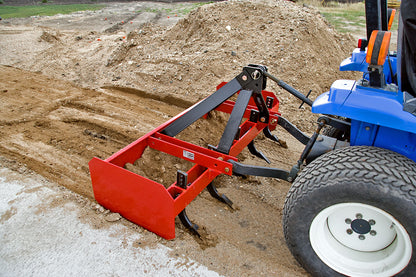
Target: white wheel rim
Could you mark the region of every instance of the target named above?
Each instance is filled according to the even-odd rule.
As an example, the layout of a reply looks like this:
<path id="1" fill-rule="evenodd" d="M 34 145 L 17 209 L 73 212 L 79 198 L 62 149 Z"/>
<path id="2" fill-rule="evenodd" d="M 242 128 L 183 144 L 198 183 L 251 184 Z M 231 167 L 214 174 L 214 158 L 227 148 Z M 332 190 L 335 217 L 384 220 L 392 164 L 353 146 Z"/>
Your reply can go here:
<path id="1" fill-rule="evenodd" d="M 313 220 L 310 229 L 309 236 L 312 247 L 317 255 L 324 263 L 334 270 L 345 275 L 352 276 L 391 276 L 397 274 L 406 267 L 410 260 L 412 255 L 412 244 L 409 236 L 404 227 L 392 216 L 388 213 L 378 208 L 369 205 L 357 203 L 344 203 L 331 206 L 321 211 Z"/>

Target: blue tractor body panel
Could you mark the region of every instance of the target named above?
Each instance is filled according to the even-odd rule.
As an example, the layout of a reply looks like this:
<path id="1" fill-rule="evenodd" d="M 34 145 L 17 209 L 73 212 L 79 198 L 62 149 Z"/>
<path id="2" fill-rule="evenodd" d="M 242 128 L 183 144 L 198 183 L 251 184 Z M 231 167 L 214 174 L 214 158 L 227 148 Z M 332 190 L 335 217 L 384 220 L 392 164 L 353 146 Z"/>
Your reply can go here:
<path id="1" fill-rule="evenodd" d="M 319 96 L 314 102 L 312 108 L 312 112 L 322 114 L 334 115 L 351 119 L 351 124 L 350 145 L 364 145 L 380 147 L 388 149 L 404 155 L 416 162 L 416 116 L 403 110 L 403 93 L 396 90 L 392 91 L 379 88 L 375 88 L 367 86 L 360 86 L 358 81 L 344 80 L 337 80 L 332 85 L 330 91 Z"/>
<path id="2" fill-rule="evenodd" d="M 367 80 L 369 79 L 367 74 L 369 65 L 366 61 L 366 57 L 367 53 L 366 51 L 361 51 L 358 47 L 352 52 L 352 56 L 342 61 L 340 65 L 340 71 L 352 71 L 363 72 L 363 78 Z M 383 68 L 384 74 L 386 78 L 386 83 L 393 83 L 393 77 L 397 72 L 397 55 L 390 55 L 388 60 L 387 58 Z"/>

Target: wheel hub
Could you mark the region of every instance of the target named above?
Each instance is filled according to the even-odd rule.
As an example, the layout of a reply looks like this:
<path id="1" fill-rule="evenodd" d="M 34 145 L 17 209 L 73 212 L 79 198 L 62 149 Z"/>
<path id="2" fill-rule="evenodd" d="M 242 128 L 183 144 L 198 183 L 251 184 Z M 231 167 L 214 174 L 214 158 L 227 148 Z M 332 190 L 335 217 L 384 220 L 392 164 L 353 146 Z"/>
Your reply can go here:
<path id="1" fill-rule="evenodd" d="M 396 234 L 394 227 L 391 220 L 381 214 L 363 206 L 355 205 L 341 209 L 337 209 L 330 214 L 327 219 L 328 228 L 334 238 L 343 245 L 353 250 L 369 252 L 381 250 L 388 246 L 394 241 Z"/>
<path id="2" fill-rule="evenodd" d="M 396 219 L 386 212 L 376 207 L 360 203 L 341 203 L 329 207 L 319 212 L 313 220 L 310 229 L 309 236 L 312 248 L 322 261 L 334 270 L 349 276 L 391 276 L 396 274 L 402 270 L 408 263 L 412 255 L 412 243 L 405 229 Z"/>
<path id="3" fill-rule="evenodd" d="M 355 219 L 351 224 L 351 229 L 355 232 L 359 234 L 366 234 L 370 232 L 371 231 L 371 227 L 369 222 L 367 220 L 361 219 Z"/>

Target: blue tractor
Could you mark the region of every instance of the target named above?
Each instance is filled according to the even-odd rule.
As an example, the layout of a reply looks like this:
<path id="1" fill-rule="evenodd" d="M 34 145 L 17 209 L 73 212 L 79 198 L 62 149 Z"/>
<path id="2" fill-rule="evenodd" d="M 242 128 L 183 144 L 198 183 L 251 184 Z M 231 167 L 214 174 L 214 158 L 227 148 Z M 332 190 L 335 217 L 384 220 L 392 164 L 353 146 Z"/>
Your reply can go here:
<path id="1" fill-rule="evenodd" d="M 304 268 L 314 276 L 416 276 L 416 258 L 413 251 L 416 247 L 416 17 L 416 0 L 402 0 L 400 11 L 397 52 L 389 52 L 390 33 L 388 29 L 391 13 L 385 0 L 366 0 L 367 39 L 360 40 L 359 48 L 355 49 L 351 57 L 341 63 L 340 70 L 363 71 L 362 80 L 336 80 L 329 91 L 319 96 L 312 104 L 312 112 L 325 115 L 318 120 L 319 124 L 325 124 L 321 135 L 315 134 L 316 139 L 312 147 L 305 149 L 306 162 L 294 167 L 296 173 L 300 167 L 305 166 L 296 176 L 285 202 L 283 220 L 285 239 L 291 252 Z M 320 146 L 332 150 L 321 155 Z M 320 154 L 314 159 L 314 151 Z"/>

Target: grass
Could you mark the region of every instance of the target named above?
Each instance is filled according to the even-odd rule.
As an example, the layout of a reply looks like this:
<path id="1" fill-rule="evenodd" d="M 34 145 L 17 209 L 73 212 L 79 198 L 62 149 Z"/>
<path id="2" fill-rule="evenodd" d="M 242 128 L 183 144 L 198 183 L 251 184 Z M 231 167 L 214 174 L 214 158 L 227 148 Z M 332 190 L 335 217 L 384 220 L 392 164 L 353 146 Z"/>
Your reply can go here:
<path id="1" fill-rule="evenodd" d="M 366 24 L 365 21 L 365 7 L 363 2 L 347 4 L 335 2 L 312 0 L 305 0 L 301 2 L 316 7 L 331 25 L 338 31 L 342 33 L 350 32 L 352 28 L 356 30 L 365 29 Z"/>
<path id="2" fill-rule="evenodd" d="M 201 6 L 208 4 L 213 3 L 212 1 L 210 2 L 200 2 L 189 4 L 177 4 L 175 9 L 169 8 L 163 8 L 159 9 L 151 8 L 147 8 L 143 10 L 139 10 L 137 11 L 138 13 L 143 12 L 157 13 L 162 12 L 169 15 L 175 15 L 175 14 L 183 16 L 189 13 L 193 10 Z"/>
<path id="3" fill-rule="evenodd" d="M 179 9 L 178 13 L 185 15 L 189 13 L 196 8 L 197 8 L 204 5 L 208 4 L 213 3 L 212 1 L 210 2 L 201 2 L 195 3 L 191 6 L 186 6 L 182 4 L 179 5 Z"/>
<path id="4" fill-rule="evenodd" d="M 350 32 L 351 27 L 358 29 L 365 28 L 366 24 L 365 15 L 365 11 L 355 10 L 344 10 L 346 9 L 337 10 L 333 8 L 329 9 L 324 8 L 326 9 L 322 9 L 321 13 L 335 29 L 342 33 Z"/>
<path id="5" fill-rule="evenodd" d="M 364 2 L 354 3 L 342 3 L 326 1 L 310 0 L 304 0 L 299 2 L 316 7 L 329 23 L 339 32 L 343 33 L 352 32 L 356 32 L 362 30 L 364 35 L 365 33 L 366 22 L 365 17 L 365 9 Z M 392 27 L 392 31 L 397 31 L 397 21 L 398 15 L 396 12 L 396 16 Z"/>
<path id="6" fill-rule="evenodd" d="M 12 18 L 24 18 L 34 16 L 49 16 L 59 14 L 67 14 L 72 13 L 77 11 L 92 10 L 97 10 L 102 9 L 106 5 L 94 4 L 76 4 L 64 5 L 44 4 L 46 3 L 53 2 L 48 0 L 40 0 L 39 5 L 23 6 L 6 6 L 0 5 L 0 15 L 3 19 Z M 164 8 L 160 10 L 153 8 L 148 8 L 144 10 L 137 12 L 150 12 L 154 13 L 163 12 L 169 15 L 171 14 L 184 15 L 201 6 L 208 4 L 213 2 L 197 2 L 199 3 L 187 4 L 179 4 L 176 9 Z M 4 1 L 0 0 L 0 4 Z"/>
<path id="7" fill-rule="evenodd" d="M 72 13 L 77 11 L 92 10 L 97 10 L 102 9 L 106 5 L 92 4 L 72 4 L 70 5 L 45 5 L 23 6 L 0 6 L 0 15 L 3 19 L 12 18 L 22 18 L 34 16 L 49 16 L 59 14 L 67 14 Z"/>

